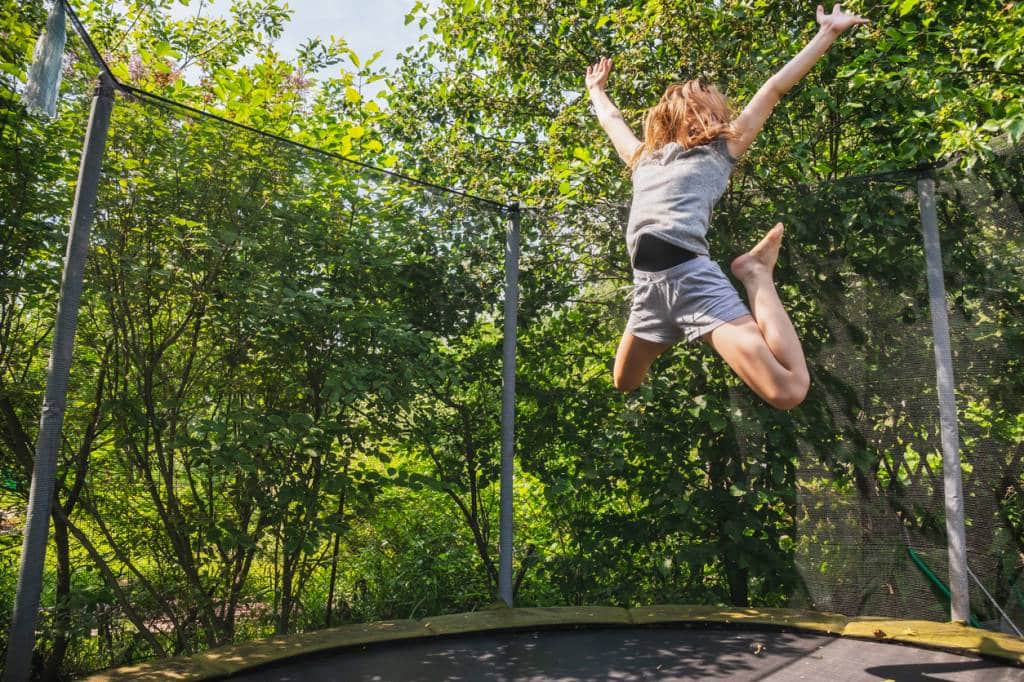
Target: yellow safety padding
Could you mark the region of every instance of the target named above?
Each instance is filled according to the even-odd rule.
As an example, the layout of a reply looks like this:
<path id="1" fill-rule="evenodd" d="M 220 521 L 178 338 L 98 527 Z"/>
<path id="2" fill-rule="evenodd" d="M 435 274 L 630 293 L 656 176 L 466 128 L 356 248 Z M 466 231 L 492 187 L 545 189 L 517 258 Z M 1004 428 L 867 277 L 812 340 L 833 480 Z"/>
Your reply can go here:
<path id="1" fill-rule="evenodd" d="M 349 625 L 302 634 L 267 638 L 233 646 L 223 647 L 189 657 L 180 657 L 109 670 L 88 678 L 92 682 L 110 682 L 122 680 L 206 680 L 296 656 L 373 643 L 497 630 L 556 629 L 599 627 L 647 626 L 690 623 L 762 625 L 797 629 L 832 635 L 893 642 L 947 650 L 966 655 L 985 655 L 1024 665 L 1024 640 L 1013 636 L 970 627 L 964 624 L 897 620 L 870 617 L 850 618 L 837 614 L 789 609 L 670 605 L 655 605 L 628 609 L 598 606 L 586 607 L 500 608 L 412 620 L 398 620 Z"/>

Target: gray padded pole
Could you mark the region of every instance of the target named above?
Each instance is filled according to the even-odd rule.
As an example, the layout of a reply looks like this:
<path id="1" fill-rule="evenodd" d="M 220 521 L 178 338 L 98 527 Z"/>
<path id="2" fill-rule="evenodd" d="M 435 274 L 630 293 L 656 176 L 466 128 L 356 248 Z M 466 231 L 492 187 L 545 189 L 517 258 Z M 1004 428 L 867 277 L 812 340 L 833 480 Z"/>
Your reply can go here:
<path id="1" fill-rule="evenodd" d="M 519 288 L 518 283 L 520 246 L 519 242 L 520 220 L 520 209 L 517 201 L 511 207 L 507 236 L 505 259 L 506 282 L 504 308 L 503 370 L 501 438 L 500 525 L 499 575 L 499 593 L 501 598 L 509 607 L 513 606 L 512 561 L 513 539 L 513 468 L 514 448 L 517 323 Z"/>
<path id="2" fill-rule="evenodd" d="M 949 582 L 951 594 L 951 620 L 967 622 L 970 616 L 968 572 L 967 568 L 964 513 L 956 401 L 946 297 L 935 200 L 935 180 L 929 176 L 918 179 L 918 191 L 927 269 L 927 276 L 936 368 L 937 393 L 939 402 L 945 500 L 945 510 L 949 560 Z"/>
<path id="3" fill-rule="evenodd" d="M 66 392 L 83 283 L 85 265 L 104 151 L 114 98 L 114 82 L 104 71 L 95 90 L 83 151 L 71 219 L 71 230 L 69 236 L 36 448 L 18 580 L 7 651 L 5 681 L 10 682 L 26 682 L 30 675 L 52 503 L 55 484 L 56 464 L 66 400 Z"/>

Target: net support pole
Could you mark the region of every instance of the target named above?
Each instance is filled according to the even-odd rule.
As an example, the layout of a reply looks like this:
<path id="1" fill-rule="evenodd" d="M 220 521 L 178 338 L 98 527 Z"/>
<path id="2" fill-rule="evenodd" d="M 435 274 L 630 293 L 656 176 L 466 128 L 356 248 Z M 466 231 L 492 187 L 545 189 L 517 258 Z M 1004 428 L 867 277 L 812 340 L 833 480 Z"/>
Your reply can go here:
<path id="1" fill-rule="evenodd" d="M 918 193 L 927 268 L 927 277 L 936 369 L 937 396 L 939 404 L 945 502 L 945 512 L 949 559 L 949 583 L 951 595 L 951 621 L 967 622 L 970 617 L 962 479 L 959 449 L 959 439 L 950 335 L 936 208 L 936 185 L 933 177 L 921 177 L 918 181 Z"/>
<path id="2" fill-rule="evenodd" d="M 33 653 L 51 511 L 54 494 L 57 458 L 66 399 L 66 393 L 83 284 L 85 265 L 104 151 L 114 99 L 114 82 L 105 71 L 100 76 L 93 98 L 80 166 L 63 273 L 34 461 L 18 579 L 8 643 L 4 681 L 23 682 L 29 679 Z"/>
<path id="3" fill-rule="evenodd" d="M 506 278 L 504 309 L 502 408 L 501 431 L 500 527 L 499 570 L 499 596 L 509 607 L 513 606 L 513 474 L 515 418 L 517 325 L 519 290 L 520 225 L 521 214 L 518 201 L 510 206 L 510 216 L 506 232 L 505 272 Z"/>

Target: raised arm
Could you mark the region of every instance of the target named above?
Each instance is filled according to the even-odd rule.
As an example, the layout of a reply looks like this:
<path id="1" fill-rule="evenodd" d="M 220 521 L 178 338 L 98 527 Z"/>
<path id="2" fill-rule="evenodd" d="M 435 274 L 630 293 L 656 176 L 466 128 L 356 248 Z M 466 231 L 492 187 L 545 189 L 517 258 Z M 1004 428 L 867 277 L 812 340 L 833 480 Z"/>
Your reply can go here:
<path id="1" fill-rule="evenodd" d="M 821 5 L 817 6 L 817 21 L 820 27 L 814 38 L 781 69 L 764 83 L 733 123 L 736 135 L 726 142 L 730 153 L 737 158 L 745 152 L 759 133 L 774 107 L 787 92 L 808 73 L 841 34 L 850 27 L 868 23 L 866 19 L 843 11 L 837 2 L 831 14 L 825 14 Z"/>
<path id="2" fill-rule="evenodd" d="M 628 164 L 640 142 L 625 121 L 621 113 L 610 100 L 605 91 L 608 76 L 611 72 L 612 64 L 611 60 L 607 58 L 601 58 L 596 64 L 587 67 L 586 76 L 586 85 L 599 122 L 607 134 L 621 159 Z"/>

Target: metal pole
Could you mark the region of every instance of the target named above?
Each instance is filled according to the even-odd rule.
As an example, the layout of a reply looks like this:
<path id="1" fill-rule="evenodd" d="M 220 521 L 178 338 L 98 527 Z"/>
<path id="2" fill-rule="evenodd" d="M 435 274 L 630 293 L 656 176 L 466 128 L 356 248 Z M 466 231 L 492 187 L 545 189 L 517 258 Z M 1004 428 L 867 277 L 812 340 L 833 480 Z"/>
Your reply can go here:
<path id="1" fill-rule="evenodd" d="M 80 166 L 67 249 L 35 456 L 15 601 L 7 649 L 5 681 L 22 682 L 29 680 L 35 637 L 35 627 L 39 605 L 51 509 L 55 484 L 56 464 L 66 398 L 66 392 L 83 283 L 85 264 L 104 151 L 114 98 L 114 82 L 105 71 L 100 76 L 95 92 Z"/>
<path id="2" fill-rule="evenodd" d="M 927 269 L 927 277 L 935 354 L 937 393 L 939 404 L 945 499 L 945 509 L 949 562 L 949 581 L 951 596 L 951 621 L 967 622 L 970 617 L 969 594 L 961 468 L 959 452 L 959 439 L 950 337 L 942 261 L 937 221 L 934 177 L 923 177 L 918 180 L 918 191 Z"/>
<path id="3" fill-rule="evenodd" d="M 512 563 L 513 537 L 513 468 L 514 448 L 517 321 L 519 290 L 518 286 L 520 246 L 519 241 L 521 210 L 517 201 L 510 206 L 510 219 L 506 233 L 505 273 L 506 277 L 504 312 L 503 362 L 500 511 L 499 592 L 501 598 L 509 607 L 513 606 Z"/>

